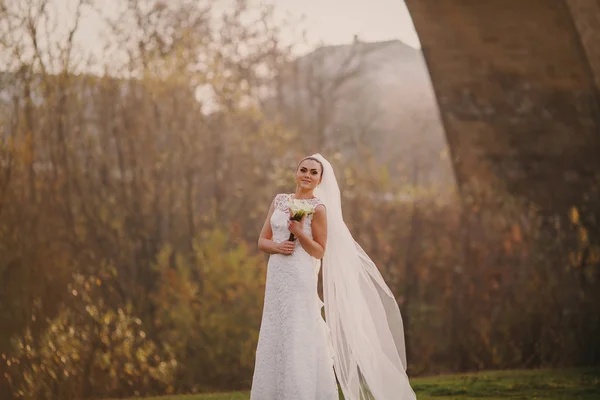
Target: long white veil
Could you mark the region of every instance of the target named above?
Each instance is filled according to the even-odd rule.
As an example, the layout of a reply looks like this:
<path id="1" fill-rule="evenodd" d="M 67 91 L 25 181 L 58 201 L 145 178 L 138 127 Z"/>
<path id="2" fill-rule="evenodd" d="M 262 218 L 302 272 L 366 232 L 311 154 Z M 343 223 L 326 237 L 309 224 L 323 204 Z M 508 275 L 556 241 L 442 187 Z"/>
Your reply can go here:
<path id="1" fill-rule="evenodd" d="M 400 311 L 394 296 L 386 284 L 374 263 L 353 238 L 343 219 L 340 190 L 331 164 L 320 153 L 313 156 L 323 164 L 323 178 L 315 193 L 327 208 L 327 245 L 323 261 L 323 285 L 325 316 L 331 342 L 334 368 L 346 400 L 374 399 L 379 400 L 402 400 L 417 399 L 406 374 L 406 354 L 403 325 Z"/>

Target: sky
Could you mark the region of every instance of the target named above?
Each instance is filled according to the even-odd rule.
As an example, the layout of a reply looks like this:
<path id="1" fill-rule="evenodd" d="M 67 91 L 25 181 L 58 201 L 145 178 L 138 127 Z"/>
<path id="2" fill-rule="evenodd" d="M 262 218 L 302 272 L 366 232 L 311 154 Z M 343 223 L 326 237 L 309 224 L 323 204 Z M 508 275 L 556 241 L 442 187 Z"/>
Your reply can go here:
<path id="1" fill-rule="evenodd" d="M 270 0 L 281 13 L 287 12 L 294 17 L 306 16 L 303 25 L 311 42 L 316 41 L 322 41 L 327 44 L 342 44 L 352 42 L 355 34 L 363 41 L 383 41 L 393 39 L 398 39 L 416 48 L 421 47 L 409 13 L 403 0 Z"/>
<path id="2" fill-rule="evenodd" d="M 276 12 L 282 20 L 287 16 L 296 21 L 303 18 L 300 28 L 305 31 L 309 44 L 340 44 L 351 43 L 357 34 L 360 40 L 370 42 L 398 39 L 416 48 L 421 47 L 409 13 L 403 0 L 255 0 L 275 5 Z M 98 24 L 94 18 L 88 18 L 84 17 L 84 22 L 80 26 L 82 37 L 86 38 L 87 45 L 93 47 L 99 34 Z M 57 5 L 62 15 L 69 15 L 64 11 L 74 9 L 75 0 L 50 0 Z M 220 0 L 220 7 L 236 0 Z M 111 1 L 106 1 L 107 7 L 111 8 Z"/>
<path id="3" fill-rule="evenodd" d="M 409 13 L 403 0 L 252 0 L 250 2 L 272 4 L 281 23 L 287 20 L 296 21 L 302 20 L 296 28 L 284 30 L 282 40 L 287 43 L 296 42 L 295 51 L 301 53 L 312 50 L 318 44 L 333 45 L 351 43 L 356 35 L 361 41 L 372 42 L 398 39 L 415 48 L 421 48 Z M 78 29 L 76 42 L 82 53 L 100 58 L 105 41 L 102 24 L 98 19 L 98 15 L 91 11 L 84 13 Z M 65 37 L 72 26 L 76 0 L 50 0 L 51 8 L 58 21 L 58 25 L 53 28 L 59 36 Z M 114 5 L 122 0 L 104 0 L 105 6 L 101 13 L 109 16 L 120 11 Z M 219 0 L 214 3 L 216 10 L 226 8 L 237 0 Z M 307 43 L 302 40 L 300 30 L 305 32 Z"/>

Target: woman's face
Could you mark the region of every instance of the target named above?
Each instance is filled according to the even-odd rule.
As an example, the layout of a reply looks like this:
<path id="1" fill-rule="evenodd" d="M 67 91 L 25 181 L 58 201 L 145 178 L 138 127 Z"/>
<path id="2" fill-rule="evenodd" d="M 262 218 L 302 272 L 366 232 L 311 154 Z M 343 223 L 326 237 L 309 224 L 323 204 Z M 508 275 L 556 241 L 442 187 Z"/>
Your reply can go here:
<path id="1" fill-rule="evenodd" d="M 315 189 L 321 180 L 321 167 L 320 163 L 314 160 L 308 159 L 302 161 L 298 167 L 296 173 L 296 182 L 299 188 L 306 190 L 310 190 Z"/>

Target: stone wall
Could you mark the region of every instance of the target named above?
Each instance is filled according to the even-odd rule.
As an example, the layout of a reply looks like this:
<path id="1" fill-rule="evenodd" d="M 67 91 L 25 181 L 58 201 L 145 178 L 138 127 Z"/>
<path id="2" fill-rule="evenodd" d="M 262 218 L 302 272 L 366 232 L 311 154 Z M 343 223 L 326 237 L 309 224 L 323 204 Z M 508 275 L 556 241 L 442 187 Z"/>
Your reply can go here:
<path id="1" fill-rule="evenodd" d="M 518 195 L 523 195 L 550 209 L 560 210 L 578 202 L 600 168 L 600 106 L 596 84 L 600 52 L 598 0 L 539 0 L 406 0 L 421 42 L 440 109 L 459 183 L 475 180 L 492 182 L 494 186 Z"/>

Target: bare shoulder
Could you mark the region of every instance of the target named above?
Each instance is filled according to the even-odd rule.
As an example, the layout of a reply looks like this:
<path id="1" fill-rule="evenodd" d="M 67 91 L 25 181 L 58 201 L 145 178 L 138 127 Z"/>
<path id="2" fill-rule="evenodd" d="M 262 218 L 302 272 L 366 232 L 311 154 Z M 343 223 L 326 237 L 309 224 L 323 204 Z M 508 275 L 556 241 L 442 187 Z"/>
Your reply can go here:
<path id="1" fill-rule="evenodd" d="M 326 208 L 324 204 L 320 203 L 315 206 L 315 216 L 318 220 L 320 218 L 325 218 L 326 214 Z"/>

